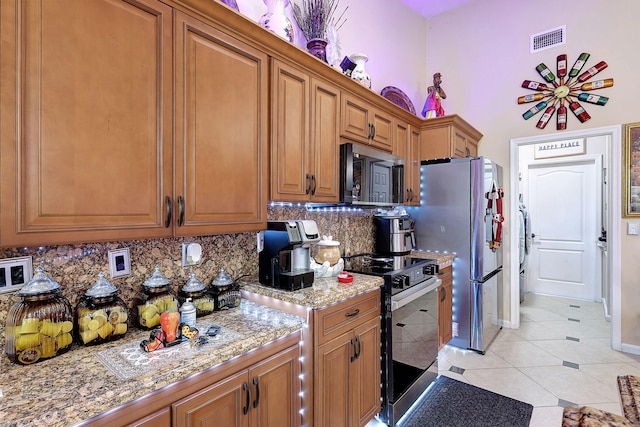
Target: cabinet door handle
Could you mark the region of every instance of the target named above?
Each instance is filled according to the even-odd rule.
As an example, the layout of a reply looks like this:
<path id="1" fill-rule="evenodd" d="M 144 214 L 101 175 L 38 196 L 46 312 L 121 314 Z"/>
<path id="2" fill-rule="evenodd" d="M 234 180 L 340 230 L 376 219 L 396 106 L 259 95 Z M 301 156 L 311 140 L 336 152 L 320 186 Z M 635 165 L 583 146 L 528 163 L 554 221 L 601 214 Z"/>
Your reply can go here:
<path id="1" fill-rule="evenodd" d="M 260 394 L 259 383 L 259 379 L 257 376 L 253 378 L 253 385 L 255 386 L 256 392 L 256 397 L 254 401 L 253 402 L 253 408 L 257 408 L 257 407 L 259 403 Z"/>
<path id="2" fill-rule="evenodd" d="M 441 297 L 440 302 L 444 302 L 446 298 L 446 290 L 443 286 L 441 289 Z"/>
<path id="3" fill-rule="evenodd" d="M 470 157 L 470 150 L 467 146 L 465 149 L 466 155 L 466 157 Z"/>
<path id="4" fill-rule="evenodd" d="M 316 189 L 316 178 L 315 174 L 313 175 L 311 175 L 312 187 L 311 194 L 314 195 L 315 195 Z"/>
<path id="5" fill-rule="evenodd" d="M 305 194 L 309 195 L 311 188 L 311 178 L 310 174 L 306 174 L 306 187 Z"/>
<path id="6" fill-rule="evenodd" d="M 247 414 L 249 410 L 250 400 L 249 388 L 247 382 L 243 382 L 243 390 L 245 393 L 246 400 L 246 404 L 243 408 L 243 414 L 245 415 Z"/>
<path id="7" fill-rule="evenodd" d="M 345 314 L 346 317 L 353 317 L 358 315 L 360 311 L 361 310 L 357 309 L 355 311 L 348 313 Z"/>
<path id="8" fill-rule="evenodd" d="M 178 226 L 183 226 L 184 222 L 185 208 L 184 200 L 182 196 L 179 196 L 178 199 L 179 216 L 178 219 Z"/>
<path id="9" fill-rule="evenodd" d="M 361 347 L 359 336 L 356 336 L 356 341 L 355 339 L 357 349 L 356 351 L 355 358 L 358 359 L 360 355 Z"/>
<path id="10" fill-rule="evenodd" d="M 376 134 L 376 130 L 375 125 L 371 124 L 373 125 L 371 125 L 373 133 L 372 134 L 371 138 L 372 140 L 375 139 Z"/>
<path id="11" fill-rule="evenodd" d="M 172 215 L 172 204 L 170 196 L 166 196 L 165 200 L 166 210 L 165 224 L 164 225 L 166 229 L 170 226 Z"/>
<path id="12" fill-rule="evenodd" d="M 372 139 L 372 134 L 373 130 L 372 129 L 373 127 L 371 123 L 368 123 L 368 126 L 369 130 L 367 138 L 370 139 Z"/>
<path id="13" fill-rule="evenodd" d="M 356 358 L 356 348 L 355 346 L 354 339 L 351 339 L 350 342 L 351 346 L 353 350 L 353 354 L 350 358 L 350 361 L 353 362 Z"/>

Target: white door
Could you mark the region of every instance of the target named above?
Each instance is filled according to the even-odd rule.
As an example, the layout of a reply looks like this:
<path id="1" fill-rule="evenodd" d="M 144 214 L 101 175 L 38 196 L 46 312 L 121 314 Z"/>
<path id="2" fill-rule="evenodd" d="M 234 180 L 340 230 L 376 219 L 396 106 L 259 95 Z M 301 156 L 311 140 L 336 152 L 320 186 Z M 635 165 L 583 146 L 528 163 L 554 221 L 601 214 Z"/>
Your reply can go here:
<path id="1" fill-rule="evenodd" d="M 369 200 L 384 203 L 388 203 L 392 202 L 390 194 L 391 194 L 391 168 L 392 167 L 378 163 L 372 165 L 372 170 L 371 194 Z"/>
<path id="2" fill-rule="evenodd" d="M 599 300 L 601 283 L 596 264 L 599 255 L 596 243 L 600 234 L 601 184 L 601 161 L 599 157 L 579 160 L 539 164 L 530 164 L 528 168 L 528 206 L 532 220 L 534 236 L 529 266 L 531 283 L 529 290 L 538 293 L 588 300 Z"/>

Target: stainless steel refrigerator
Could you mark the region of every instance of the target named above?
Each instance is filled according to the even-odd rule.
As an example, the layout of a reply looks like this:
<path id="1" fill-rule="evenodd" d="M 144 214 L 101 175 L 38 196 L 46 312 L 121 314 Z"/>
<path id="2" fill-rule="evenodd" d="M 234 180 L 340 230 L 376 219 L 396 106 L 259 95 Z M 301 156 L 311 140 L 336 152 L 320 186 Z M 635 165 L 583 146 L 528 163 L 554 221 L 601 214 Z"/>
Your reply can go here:
<path id="1" fill-rule="evenodd" d="M 473 350 L 483 354 L 500 329 L 503 286 L 502 264 L 502 230 L 507 228 L 502 215 L 502 167 L 483 157 L 474 158 L 442 159 L 421 162 L 421 207 L 408 210 L 415 220 L 416 249 L 456 253 L 453 268 L 453 337 L 449 344 L 460 348 Z"/>

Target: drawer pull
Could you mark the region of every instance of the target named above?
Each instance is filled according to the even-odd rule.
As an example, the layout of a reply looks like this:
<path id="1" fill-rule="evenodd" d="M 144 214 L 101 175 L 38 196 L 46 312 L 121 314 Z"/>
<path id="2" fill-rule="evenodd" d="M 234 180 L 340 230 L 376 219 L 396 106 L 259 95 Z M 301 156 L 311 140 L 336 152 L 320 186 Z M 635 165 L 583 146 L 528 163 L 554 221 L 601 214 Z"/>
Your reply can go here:
<path id="1" fill-rule="evenodd" d="M 165 225 L 164 223 L 165 229 L 169 227 L 171 223 L 172 213 L 172 202 L 170 197 L 166 196 L 165 200 L 166 210 L 167 211 L 165 221 Z"/>
<path id="2" fill-rule="evenodd" d="M 257 407 L 259 403 L 260 394 L 259 383 L 259 379 L 257 376 L 253 378 L 253 385 L 255 386 L 256 392 L 256 397 L 253 403 L 253 408 L 257 408 Z"/>
<path id="3" fill-rule="evenodd" d="M 243 390 L 245 393 L 246 400 L 246 404 L 243 408 L 243 414 L 245 415 L 248 413 L 249 409 L 250 401 L 250 397 L 249 388 L 247 382 L 243 382 Z"/>
<path id="4" fill-rule="evenodd" d="M 360 311 L 361 310 L 357 309 L 355 311 L 348 313 L 345 314 L 346 317 L 353 317 L 358 315 Z"/>

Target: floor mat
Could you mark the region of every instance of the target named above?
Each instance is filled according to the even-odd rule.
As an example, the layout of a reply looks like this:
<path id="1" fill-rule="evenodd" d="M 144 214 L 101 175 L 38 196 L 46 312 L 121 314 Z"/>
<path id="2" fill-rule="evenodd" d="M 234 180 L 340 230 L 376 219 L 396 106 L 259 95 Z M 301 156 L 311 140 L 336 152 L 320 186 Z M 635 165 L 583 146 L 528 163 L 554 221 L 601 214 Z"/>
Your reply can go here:
<path id="1" fill-rule="evenodd" d="M 400 427 L 528 427 L 533 409 L 532 405 L 479 388 L 441 375 L 434 383 L 420 405 L 415 408 L 402 423 Z"/>

